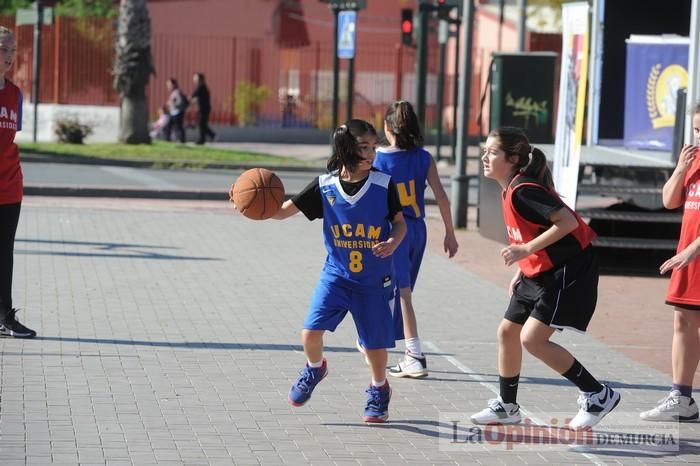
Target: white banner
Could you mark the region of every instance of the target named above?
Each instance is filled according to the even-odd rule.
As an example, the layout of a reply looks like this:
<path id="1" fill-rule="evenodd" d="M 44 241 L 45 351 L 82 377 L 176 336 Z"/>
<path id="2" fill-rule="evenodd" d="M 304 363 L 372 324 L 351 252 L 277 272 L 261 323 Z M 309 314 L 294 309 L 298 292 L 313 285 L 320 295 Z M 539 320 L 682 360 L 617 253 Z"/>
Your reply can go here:
<path id="1" fill-rule="evenodd" d="M 562 4 L 562 55 L 555 146 L 554 150 L 553 173 L 555 188 L 567 205 L 573 209 L 575 208 L 577 191 L 579 166 L 584 122 L 584 114 L 588 68 L 589 26 L 589 5 L 585 2 Z"/>

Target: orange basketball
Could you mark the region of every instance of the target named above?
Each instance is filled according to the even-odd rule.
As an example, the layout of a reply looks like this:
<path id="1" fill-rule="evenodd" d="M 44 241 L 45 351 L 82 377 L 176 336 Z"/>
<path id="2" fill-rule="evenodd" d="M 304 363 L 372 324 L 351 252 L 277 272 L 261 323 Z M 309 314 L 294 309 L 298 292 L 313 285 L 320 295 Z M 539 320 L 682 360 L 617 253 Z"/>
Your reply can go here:
<path id="1" fill-rule="evenodd" d="M 282 183 L 278 176 L 271 171 L 263 168 L 253 168 L 242 173 L 231 188 L 229 193 L 231 201 L 234 203 L 237 210 L 247 217 L 254 220 L 261 220 L 270 218 L 278 212 L 284 199 L 285 191 Z"/>

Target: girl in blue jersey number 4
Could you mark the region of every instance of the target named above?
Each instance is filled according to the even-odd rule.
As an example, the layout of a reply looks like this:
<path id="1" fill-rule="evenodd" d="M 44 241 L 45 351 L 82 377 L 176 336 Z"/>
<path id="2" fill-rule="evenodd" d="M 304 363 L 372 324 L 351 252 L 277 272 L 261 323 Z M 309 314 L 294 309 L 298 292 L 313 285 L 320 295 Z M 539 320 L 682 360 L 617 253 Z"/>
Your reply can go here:
<path id="1" fill-rule="evenodd" d="M 620 402 L 620 394 L 597 380 L 567 350 L 549 340 L 555 330 L 570 329 L 584 333 L 597 305 L 598 265 L 592 245 L 595 233 L 576 213 L 564 204 L 556 192 L 544 153 L 530 144 L 525 134 L 519 128 L 505 127 L 490 132 L 483 150 L 482 160 L 485 177 L 498 181 L 503 190 L 502 199 L 505 224 L 510 245 L 500 251 L 507 266 L 517 263 L 519 267 L 509 286 L 510 302 L 498 330 L 498 362 L 500 397 L 489 401 L 487 408 L 471 417 L 473 422 L 479 424 L 521 422 L 521 417 L 516 398 L 522 362 L 522 347 L 579 388 L 579 413 L 568 423 L 571 428 L 593 427 Z"/>
<path id="2" fill-rule="evenodd" d="M 302 406 L 309 400 L 315 387 L 328 374 L 327 363 L 323 355 L 323 336 L 326 331 L 334 331 L 348 311 L 352 314 L 361 344 L 366 348 L 366 356 L 370 367 L 371 379 L 363 418 L 365 422 L 379 423 L 387 420 L 391 390 L 386 379 L 387 349 L 395 346 L 394 315 L 395 290 L 391 257 L 406 233 L 406 226 L 396 188 L 389 175 L 372 169 L 378 137 L 373 126 L 362 120 L 353 119 L 338 127 L 333 134 L 333 152 L 327 164 L 328 173 L 317 178 L 298 194 L 283 204 L 280 210 L 273 218 L 285 219 L 301 211 L 310 220 L 323 218 L 323 233 L 327 255 L 319 281 L 315 287 L 301 336 L 307 363 L 290 389 L 288 400 L 294 406 Z"/>
<path id="3" fill-rule="evenodd" d="M 425 219 L 425 204 L 424 195 L 427 183 L 433 192 L 445 227 L 444 250 L 451 258 L 456 254 L 458 247 L 451 216 L 449 201 L 441 183 L 435 162 L 429 152 L 422 148 L 423 140 L 418 119 L 409 101 L 398 101 L 388 106 L 385 115 L 385 134 L 390 146 L 378 149 L 374 165 L 379 170 L 390 174 L 397 187 L 407 225 L 406 237 L 399 246 L 393 256 L 397 285 L 399 291 L 406 351 L 404 358 L 389 370 L 390 376 L 418 378 L 428 376 L 427 364 L 418 334 L 416 314 L 413 307 L 412 296 L 426 246 L 427 238 Z"/>

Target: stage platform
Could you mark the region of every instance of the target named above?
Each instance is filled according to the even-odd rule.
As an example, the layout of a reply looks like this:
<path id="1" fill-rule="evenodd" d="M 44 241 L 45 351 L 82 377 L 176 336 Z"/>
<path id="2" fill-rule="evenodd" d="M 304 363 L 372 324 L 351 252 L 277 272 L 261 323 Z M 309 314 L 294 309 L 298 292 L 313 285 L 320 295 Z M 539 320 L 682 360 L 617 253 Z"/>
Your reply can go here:
<path id="1" fill-rule="evenodd" d="M 668 169 L 672 169 L 676 166 L 670 151 L 657 151 L 647 150 L 627 149 L 622 146 L 622 141 L 612 141 L 604 145 L 582 146 L 580 165 L 601 166 L 636 167 Z M 537 145 L 544 150 L 549 160 L 552 160 L 554 156 L 554 144 Z"/>

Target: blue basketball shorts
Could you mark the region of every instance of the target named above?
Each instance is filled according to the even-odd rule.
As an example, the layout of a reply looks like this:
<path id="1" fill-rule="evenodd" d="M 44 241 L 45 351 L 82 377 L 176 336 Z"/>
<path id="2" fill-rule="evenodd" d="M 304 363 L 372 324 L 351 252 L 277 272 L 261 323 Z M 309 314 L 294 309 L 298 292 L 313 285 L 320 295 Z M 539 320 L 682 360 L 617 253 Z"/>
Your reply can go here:
<path id="1" fill-rule="evenodd" d="M 360 342 L 367 349 L 395 348 L 395 288 L 392 282 L 387 283 L 385 287 L 362 288 L 325 278 L 319 281 L 314 290 L 306 319 L 303 325 L 303 329 L 334 331 L 349 311 L 352 315 Z M 396 307 L 396 312 L 400 314 L 400 310 Z"/>
<path id="2" fill-rule="evenodd" d="M 393 261 L 395 274 L 395 278 L 398 288 L 414 288 L 422 261 L 423 256 L 426 248 L 427 236 L 427 232 L 426 225 L 423 219 L 418 219 L 406 216 L 405 218 L 407 226 L 407 232 L 404 238 L 395 251 L 393 255 Z"/>

